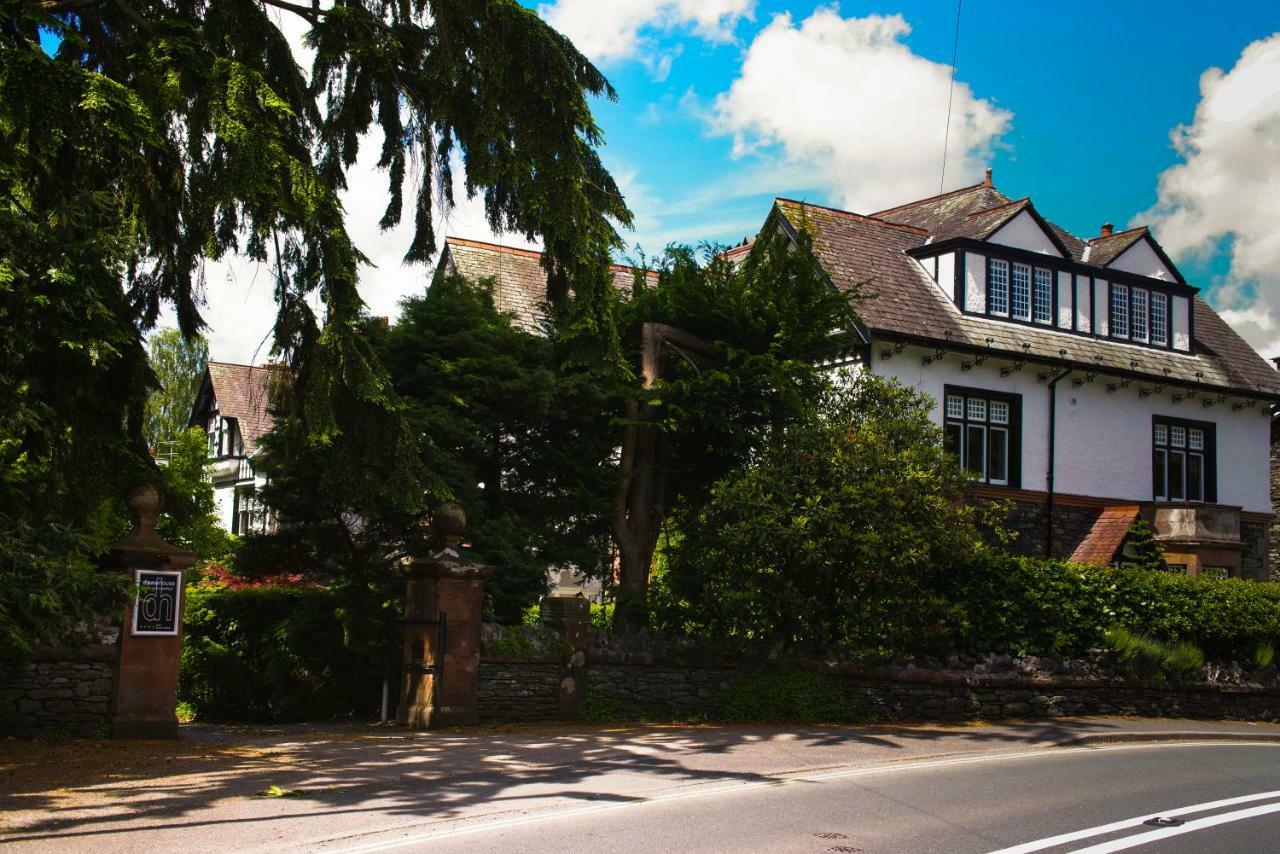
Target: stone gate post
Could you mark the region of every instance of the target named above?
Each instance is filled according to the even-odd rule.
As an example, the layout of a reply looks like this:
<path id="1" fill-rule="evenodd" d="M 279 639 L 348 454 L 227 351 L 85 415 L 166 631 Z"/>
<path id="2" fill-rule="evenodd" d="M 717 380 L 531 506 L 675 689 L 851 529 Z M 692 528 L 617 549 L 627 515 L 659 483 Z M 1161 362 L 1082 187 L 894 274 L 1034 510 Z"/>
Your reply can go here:
<path id="1" fill-rule="evenodd" d="M 132 488 L 125 498 L 135 525 L 130 533 L 113 545 L 102 562 L 103 569 L 126 573 L 134 589 L 124 610 L 117 648 L 115 676 L 109 715 L 112 738 L 176 738 L 178 725 L 175 711 L 182 633 L 186 572 L 197 556 L 163 541 L 154 528 L 162 505 L 160 493 L 152 483 Z"/>
<path id="2" fill-rule="evenodd" d="M 470 560 L 461 542 L 465 526 L 465 515 L 457 504 L 443 504 L 431 518 L 435 542 L 425 555 L 411 555 L 402 559 L 401 569 L 406 578 L 402 690 L 397 712 L 398 723 L 413 730 L 477 723 L 477 694 L 484 581 L 492 574 L 494 567 Z"/>

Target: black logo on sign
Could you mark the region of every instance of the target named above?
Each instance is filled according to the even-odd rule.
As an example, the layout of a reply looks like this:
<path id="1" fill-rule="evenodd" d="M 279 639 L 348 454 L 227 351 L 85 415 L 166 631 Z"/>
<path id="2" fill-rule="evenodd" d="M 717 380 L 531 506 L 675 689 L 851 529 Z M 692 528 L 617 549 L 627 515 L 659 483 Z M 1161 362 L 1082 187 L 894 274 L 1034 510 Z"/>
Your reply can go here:
<path id="1" fill-rule="evenodd" d="M 138 571 L 137 576 L 138 596 L 134 612 L 133 634 L 148 634 L 177 635 L 181 572 L 158 572 Z"/>

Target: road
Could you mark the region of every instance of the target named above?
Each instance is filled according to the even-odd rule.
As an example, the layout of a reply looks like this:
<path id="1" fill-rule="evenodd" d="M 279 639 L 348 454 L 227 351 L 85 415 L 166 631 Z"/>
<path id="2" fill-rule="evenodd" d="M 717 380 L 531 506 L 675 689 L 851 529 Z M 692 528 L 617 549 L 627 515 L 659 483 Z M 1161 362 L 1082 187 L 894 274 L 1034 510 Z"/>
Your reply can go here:
<path id="1" fill-rule="evenodd" d="M 348 854 L 371 854 L 376 851 L 468 852 L 479 851 L 561 852 L 852 852 L 1063 852 L 1067 851 L 1264 852 L 1280 850 L 1280 745 L 1201 743 L 1069 748 L 1056 751 L 915 762 L 893 768 L 845 769 L 792 777 L 783 783 L 739 784 L 643 801 L 432 829 L 333 849 Z M 1170 826 L 1145 824 L 1151 819 L 1165 819 Z"/>
<path id="2" fill-rule="evenodd" d="M 1124 829 L 1081 836 L 1059 852 L 1165 830 L 1140 824 L 1151 815 L 1228 799 L 1247 799 L 1189 812 L 1147 851 L 1280 851 L 1280 726 L 1127 719 L 1082 719 L 948 727 L 519 727 L 422 734 L 355 725 L 241 730 L 192 726 L 178 742 L 0 742 L 0 842 L 6 851 L 325 851 L 610 851 L 990 851 L 1123 820 Z M 1174 743 L 1112 743 L 1177 737 Z"/>

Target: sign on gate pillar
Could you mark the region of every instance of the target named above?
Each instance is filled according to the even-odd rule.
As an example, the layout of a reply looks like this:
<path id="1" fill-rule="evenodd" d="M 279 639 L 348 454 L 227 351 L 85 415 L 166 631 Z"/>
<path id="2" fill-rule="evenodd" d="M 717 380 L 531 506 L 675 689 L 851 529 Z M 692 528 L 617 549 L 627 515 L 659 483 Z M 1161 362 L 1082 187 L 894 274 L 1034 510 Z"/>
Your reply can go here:
<path id="1" fill-rule="evenodd" d="M 178 730 L 175 708 L 181 644 L 186 569 L 195 561 L 195 555 L 165 542 L 154 530 L 162 502 L 156 486 L 147 483 L 130 491 L 126 498 L 135 526 L 126 537 L 112 546 L 102 565 L 105 570 L 125 572 L 134 586 L 122 617 L 110 714 L 111 734 L 113 738 L 175 738 Z"/>
<path id="2" fill-rule="evenodd" d="M 473 724 L 478 721 L 477 696 L 484 581 L 492 574 L 494 567 L 470 560 L 461 542 L 465 528 L 465 514 L 456 504 L 443 504 L 432 517 L 433 545 L 424 554 L 404 557 L 400 566 L 406 578 L 402 690 L 396 718 L 401 725 L 414 729 Z"/>

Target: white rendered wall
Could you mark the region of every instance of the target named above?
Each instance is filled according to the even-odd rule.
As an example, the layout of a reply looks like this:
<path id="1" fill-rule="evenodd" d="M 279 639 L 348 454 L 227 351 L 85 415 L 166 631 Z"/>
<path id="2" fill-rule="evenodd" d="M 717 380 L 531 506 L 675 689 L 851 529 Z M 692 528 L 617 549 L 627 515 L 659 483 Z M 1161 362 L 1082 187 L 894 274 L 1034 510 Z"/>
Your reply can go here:
<path id="1" fill-rule="evenodd" d="M 1177 296 L 1172 296 L 1170 300 L 1170 327 L 1172 331 L 1172 345 L 1174 349 L 1186 351 L 1190 351 L 1190 302 L 1187 297 Z"/>
<path id="2" fill-rule="evenodd" d="M 1073 300 L 1072 287 L 1073 277 L 1071 273 L 1060 270 L 1057 274 L 1057 291 L 1058 295 L 1057 314 L 1057 325 L 1061 328 L 1072 329 Z"/>
<path id="3" fill-rule="evenodd" d="M 232 531 L 233 523 L 234 497 L 234 483 L 229 483 L 220 486 L 215 484 L 214 491 L 215 512 L 219 525 L 228 532 Z"/>
<path id="4" fill-rule="evenodd" d="M 1110 263 L 1108 267 L 1166 281 L 1176 281 L 1174 275 L 1158 256 L 1146 238 L 1137 242 Z"/>
<path id="5" fill-rule="evenodd" d="M 1109 309 L 1110 305 L 1108 283 L 1103 280 L 1094 280 L 1093 299 L 1096 308 L 1094 315 L 1097 334 L 1104 336 L 1109 335 Z"/>
<path id="6" fill-rule="evenodd" d="M 1033 217 L 1024 210 L 989 237 L 986 242 L 998 244 L 1061 257 L 1062 253 L 1056 247 Z"/>
<path id="7" fill-rule="evenodd" d="M 986 257 L 978 254 L 966 252 L 964 256 L 965 298 L 965 306 L 966 310 L 979 313 L 986 313 Z"/>
<path id="8" fill-rule="evenodd" d="M 938 273 L 937 283 L 953 304 L 956 300 L 955 289 L 955 253 L 945 253 L 937 257 Z"/>
<path id="9" fill-rule="evenodd" d="M 1152 500 L 1152 415 L 1158 415 L 1215 423 L 1217 436 L 1217 501 L 1221 504 L 1242 506 L 1245 511 L 1270 513 L 1270 419 L 1257 408 L 1233 412 L 1228 404 L 1204 408 L 1200 398 L 1173 404 L 1170 391 L 1143 400 L 1138 394 L 1139 382 L 1108 394 L 1106 384 L 1115 380 L 1099 376 L 1093 382 L 1074 389 L 1071 376 L 1057 384 L 1057 436 L 1055 492 L 1134 502 Z M 965 373 L 959 364 L 973 357 L 951 354 L 926 367 L 921 358 L 931 351 L 911 347 L 887 361 L 879 357 L 885 346 L 878 342 L 872 349 L 871 372 L 921 389 L 940 401 L 945 384 L 985 389 L 1022 395 L 1022 434 L 1021 489 L 1040 491 L 1047 490 L 1048 387 L 1036 379 L 1043 368 L 1029 364 L 1003 379 L 998 370 L 1012 361 L 991 359 Z M 935 422 L 942 424 L 941 408 L 934 408 Z"/>
<path id="10" fill-rule="evenodd" d="M 1077 330 L 1087 333 L 1092 331 L 1092 320 L 1091 316 L 1092 296 L 1089 277 L 1084 275 L 1076 275 L 1076 294 L 1078 299 L 1077 312 Z"/>

